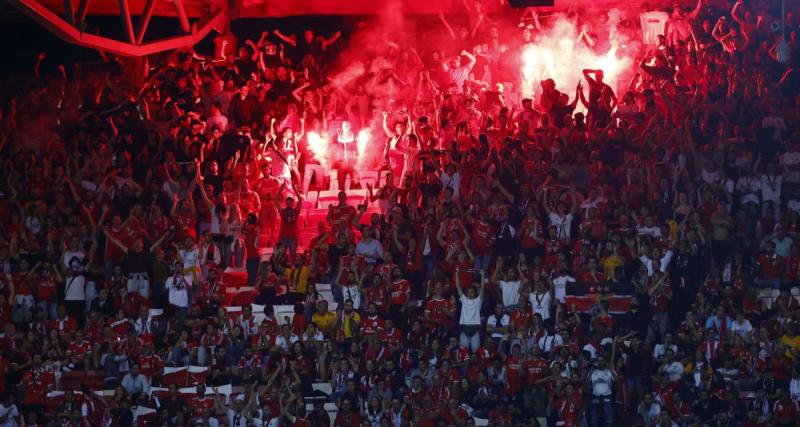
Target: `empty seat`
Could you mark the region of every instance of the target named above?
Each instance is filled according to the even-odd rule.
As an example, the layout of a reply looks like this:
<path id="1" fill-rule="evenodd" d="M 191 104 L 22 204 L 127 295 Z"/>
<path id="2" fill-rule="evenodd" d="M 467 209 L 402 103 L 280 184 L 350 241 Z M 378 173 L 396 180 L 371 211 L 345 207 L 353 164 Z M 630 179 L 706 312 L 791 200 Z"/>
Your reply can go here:
<path id="1" fill-rule="evenodd" d="M 367 184 L 369 184 L 376 188 L 378 180 L 378 171 L 363 171 L 359 173 L 359 181 L 362 187 L 366 188 Z"/>
<path id="2" fill-rule="evenodd" d="M 85 372 L 77 371 L 67 371 L 62 373 L 61 374 L 59 383 L 61 390 L 80 390 L 82 387 L 86 376 Z"/>
<path id="3" fill-rule="evenodd" d="M 312 384 L 312 388 L 314 391 L 318 391 L 328 395 L 332 393 L 332 387 L 330 383 L 326 382 L 322 382 L 320 383 L 316 383 Z"/>
<path id="4" fill-rule="evenodd" d="M 291 324 L 295 314 L 293 305 L 274 305 L 273 308 L 274 317 L 279 325 L 287 324 Z M 286 321 L 288 317 L 288 322 Z"/>
<path id="5" fill-rule="evenodd" d="M 306 217 L 306 228 L 316 228 L 318 223 L 326 221 L 327 216 L 328 212 L 327 208 L 323 209 L 314 209 L 309 211 Z"/>

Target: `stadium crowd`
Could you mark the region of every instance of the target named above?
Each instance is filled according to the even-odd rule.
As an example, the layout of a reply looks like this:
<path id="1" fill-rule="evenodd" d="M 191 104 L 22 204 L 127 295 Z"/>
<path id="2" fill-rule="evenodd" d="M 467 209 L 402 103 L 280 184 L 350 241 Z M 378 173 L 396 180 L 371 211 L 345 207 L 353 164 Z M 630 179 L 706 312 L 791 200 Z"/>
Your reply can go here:
<path id="1" fill-rule="evenodd" d="M 398 44 L 358 47 L 372 52 L 358 77 L 341 82 L 339 59 L 352 49 L 350 35 L 266 31 L 258 41 L 226 42 L 217 61 L 184 49 L 148 63 L 145 78 L 134 83 L 117 69 L 79 80 L 61 67 L 49 77 L 47 54 L 38 56 L 34 81 L 3 100 L 0 116 L 0 271 L 0 426 L 462 426 L 479 424 L 497 426 L 796 426 L 800 417 L 800 120 L 798 16 L 786 14 L 786 46 L 770 24 L 781 12 L 772 1 L 700 1 L 671 9 L 665 31 L 639 53 L 628 84 L 607 85 L 602 69 L 586 69 L 577 88 L 557 88 L 554 79 L 541 80 L 536 97 L 519 97 L 519 53 L 549 21 L 527 10 L 518 29 L 483 13 L 479 2 L 467 2 L 463 26 L 439 16 L 449 51 Z M 381 154 L 359 168 L 348 163 L 349 143 L 365 127 L 374 129 L 368 150 Z M 569 14 L 589 49 L 606 38 L 597 27 L 582 26 L 582 14 Z M 331 135 L 332 167 L 310 147 L 311 133 Z M 320 216 L 319 192 L 329 185 L 344 191 Z M 624 20 L 640 32 L 637 12 Z M 376 180 L 359 179 L 366 171 L 381 172 Z"/>

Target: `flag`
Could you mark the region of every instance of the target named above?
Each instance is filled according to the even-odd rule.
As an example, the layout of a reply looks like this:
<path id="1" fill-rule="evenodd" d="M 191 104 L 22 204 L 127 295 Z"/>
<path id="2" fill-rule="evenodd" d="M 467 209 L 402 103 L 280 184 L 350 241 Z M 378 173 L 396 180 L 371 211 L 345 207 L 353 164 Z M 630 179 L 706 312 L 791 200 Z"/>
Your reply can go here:
<path id="1" fill-rule="evenodd" d="M 623 314 L 629 311 L 634 292 L 634 288 L 631 282 L 599 282 L 595 283 L 567 283 L 566 292 L 565 304 L 568 309 L 574 305 L 577 311 L 584 313 L 590 313 L 596 310 L 598 305 L 602 301 L 608 302 L 608 312 L 611 314 Z"/>

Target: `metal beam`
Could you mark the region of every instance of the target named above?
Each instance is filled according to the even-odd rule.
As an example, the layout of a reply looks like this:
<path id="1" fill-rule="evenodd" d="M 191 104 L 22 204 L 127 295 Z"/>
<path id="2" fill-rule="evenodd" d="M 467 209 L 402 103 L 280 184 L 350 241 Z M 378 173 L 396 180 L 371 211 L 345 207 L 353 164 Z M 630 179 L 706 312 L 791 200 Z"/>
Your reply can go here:
<path id="1" fill-rule="evenodd" d="M 76 16 L 77 20 L 77 22 L 85 22 L 86 17 L 88 13 L 89 5 L 90 7 L 91 0 L 80 0 Z"/>
<path id="2" fill-rule="evenodd" d="M 67 22 L 71 25 L 75 24 L 74 10 L 72 0 L 64 0 L 64 17 Z"/>
<path id="3" fill-rule="evenodd" d="M 173 0 L 175 6 L 178 19 L 182 30 L 187 33 L 191 30 L 185 8 L 182 0 Z"/>
<path id="4" fill-rule="evenodd" d="M 137 26 L 136 33 L 136 44 L 141 44 L 143 40 L 144 35 L 149 25 L 156 4 L 156 0 L 147 0 L 147 2 L 141 16 Z"/>
<path id="5" fill-rule="evenodd" d="M 229 16 L 223 11 L 219 11 L 215 14 L 197 23 L 197 30 L 187 35 L 174 37 L 156 41 L 142 45 L 137 45 L 83 32 L 67 23 L 63 18 L 35 0 L 6 0 L 16 8 L 66 42 L 123 56 L 143 56 L 193 45 L 199 42 L 215 28 L 223 28 Z"/>
<path id="6" fill-rule="evenodd" d="M 132 22 L 128 0 L 119 0 L 120 17 L 121 17 L 123 27 L 125 36 L 128 42 L 134 44 L 136 39 L 134 35 Z"/>

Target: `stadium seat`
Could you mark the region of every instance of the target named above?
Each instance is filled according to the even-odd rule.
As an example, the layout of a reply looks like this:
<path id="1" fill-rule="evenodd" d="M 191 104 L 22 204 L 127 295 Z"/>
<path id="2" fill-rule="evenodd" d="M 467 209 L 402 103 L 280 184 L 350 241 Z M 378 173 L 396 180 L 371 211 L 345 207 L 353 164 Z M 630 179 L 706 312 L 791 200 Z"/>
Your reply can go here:
<path id="1" fill-rule="evenodd" d="M 367 189 L 351 189 L 347 191 L 347 199 L 346 197 L 347 204 L 355 206 L 364 203 L 367 196 Z"/>
<path id="2" fill-rule="evenodd" d="M 363 171 L 359 173 L 359 181 L 362 187 L 366 188 L 368 183 L 375 188 L 378 181 L 378 171 Z"/>
<path id="3" fill-rule="evenodd" d="M 314 209 L 309 211 L 306 217 L 305 222 L 306 228 L 311 228 L 316 229 L 318 223 L 326 221 L 328 210 L 327 208 L 323 209 Z"/>
<path id="4" fill-rule="evenodd" d="M 80 371 L 67 371 L 62 373 L 61 373 L 59 381 L 60 390 L 80 390 L 82 387 L 87 373 Z"/>
<path id="5" fill-rule="evenodd" d="M 288 324 L 291 324 L 295 314 L 294 309 L 294 305 L 274 305 L 273 308 L 274 317 L 279 325 L 287 324 L 286 319 L 288 316 Z"/>

